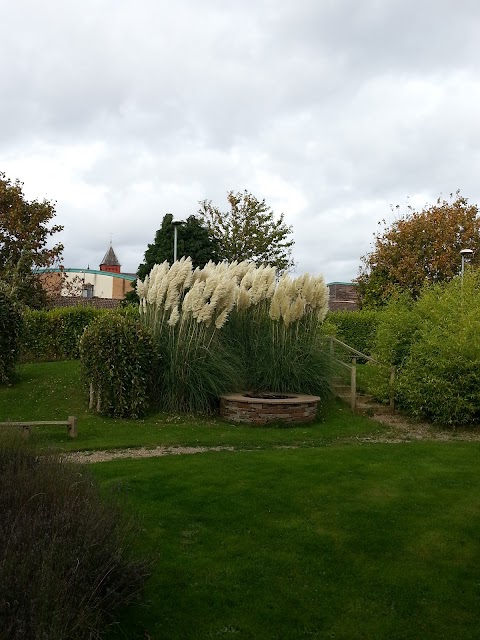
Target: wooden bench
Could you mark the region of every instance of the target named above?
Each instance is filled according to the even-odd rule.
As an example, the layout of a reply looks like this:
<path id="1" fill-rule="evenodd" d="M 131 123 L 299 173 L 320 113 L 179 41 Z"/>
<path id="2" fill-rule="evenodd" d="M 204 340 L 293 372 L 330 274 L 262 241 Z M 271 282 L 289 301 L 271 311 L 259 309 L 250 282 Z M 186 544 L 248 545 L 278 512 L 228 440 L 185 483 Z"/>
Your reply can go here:
<path id="1" fill-rule="evenodd" d="M 66 426 L 68 434 L 71 438 L 77 438 L 77 418 L 74 416 L 69 416 L 67 421 L 29 421 L 7 422 L 0 422 L 0 427 L 16 427 L 22 429 L 22 434 L 24 437 L 28 437 L 32 427 L 41 426 Z"/>

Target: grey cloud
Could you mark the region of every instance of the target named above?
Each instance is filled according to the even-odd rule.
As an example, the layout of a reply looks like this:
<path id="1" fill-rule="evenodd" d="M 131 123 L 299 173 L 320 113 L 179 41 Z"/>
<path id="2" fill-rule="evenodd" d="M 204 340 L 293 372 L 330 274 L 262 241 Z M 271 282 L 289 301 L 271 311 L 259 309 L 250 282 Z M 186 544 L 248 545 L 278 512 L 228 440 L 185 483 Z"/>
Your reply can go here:
<path id="1" fill-rule="evenodd" d="M 48 157 L 48 197 L 58 200 L 58 221 L 64 224 L 65 262 L 99 262 L 113 230 L 115 247 L 126 271 L 134 271 L 167 210 L 181 217 L 196 212 L 198 200 L 208 198 L 223 208 L 227 190 L 249 189 L 281 211 L 287 208 L 286 221 L 294 225 L 298 270 L 324 271 L 328 280 L 346 280 L 356 276 L 360 256 L 368 250 L 377 221 L 389 213 L 389 203 L 404 202 L 407 197 L 435 200 L 440 192 L 449 193 L 459 187 L 474 201 L 478 201 L 480 80 L 477 67 L 479 14 L 476 1 L 418 3 L 411 0 L 339 0 L 332 2 L 277 0 L 210 0 L 200 3 L 184 0 L 168 5 L 150 0 L 85 0 L 81 5 L 52 0 L 20 0 L 4 10 L 0 27 L 0 75 L 2 80 L 0 168 L 14 167 L 17 177 L 34 183 L 45 170 L 41 157 Z M 275 191 L 278 184 L 288 185 L 300 195 L 296 206 Z M 83 145 L 86 158 L 75 161 L 72 154 Z M 60 181 L 69 178 L 73 193 Z M 62 168 L 56 183 L 55 163 Z"/>

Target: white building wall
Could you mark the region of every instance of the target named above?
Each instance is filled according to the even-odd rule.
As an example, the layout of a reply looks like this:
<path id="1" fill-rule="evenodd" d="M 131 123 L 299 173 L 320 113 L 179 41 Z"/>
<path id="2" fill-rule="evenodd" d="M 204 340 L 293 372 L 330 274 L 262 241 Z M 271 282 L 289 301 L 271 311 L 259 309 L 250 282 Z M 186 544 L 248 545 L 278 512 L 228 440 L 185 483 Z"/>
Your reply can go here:
<path id="1" fill-rule="evenodd" d="M 66 272 L 66 286 L 63 287 L 62 292 L 62 296 L 77 295 L 82 296 L 82 288 L 83 284 L 92 284 L 94 288 L 93 291 L 93 296 L 101 298 L 106 298 L 111 299 L 113 295 L 113 277 L 109 275 L 98 274 L 79 271 L 77 272 Z"/>

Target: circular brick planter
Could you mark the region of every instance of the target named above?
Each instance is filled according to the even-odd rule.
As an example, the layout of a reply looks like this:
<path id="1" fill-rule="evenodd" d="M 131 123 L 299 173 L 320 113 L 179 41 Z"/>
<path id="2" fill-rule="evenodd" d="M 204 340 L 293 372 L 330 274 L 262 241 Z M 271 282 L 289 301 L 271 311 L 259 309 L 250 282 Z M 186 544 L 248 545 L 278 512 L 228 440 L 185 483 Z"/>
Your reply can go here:
<path id="1" fill-rule="evenodd" d="M 320 398 L 316 396 L 295 394 L 269 394 L 262 394 L 269 397 L 255 397 L 245 394 L 231 394 L 220 396 L 220 415 L 228 421 L 241 422 L 260 425 L 273 422 L 294 423 L 304 423 L 314 421 L 317 411 L 317 404 Z"/>

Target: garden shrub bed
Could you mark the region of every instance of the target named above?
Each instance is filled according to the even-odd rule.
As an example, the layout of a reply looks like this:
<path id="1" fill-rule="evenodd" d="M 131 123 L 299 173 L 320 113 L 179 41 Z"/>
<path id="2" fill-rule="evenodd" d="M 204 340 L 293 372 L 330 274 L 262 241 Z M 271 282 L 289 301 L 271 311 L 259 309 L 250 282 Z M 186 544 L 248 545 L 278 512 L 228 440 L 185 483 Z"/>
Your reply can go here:
<path id="1" fill-rule="evenodd" d="M 133 558 L 130 552 L 133 530 L 129 531 L 113 501 L 101 498 L 96 483 L 89 474 L 61 461 L 53 455 L 41 454 L 21 441 L 20 437 L 7 437 L 3 433 L 0 437 L 0 582 L 0 637 L 11 640 L 85 640 L 99 637 L 119 607 L 137 593 L 146 576 L 146 563 Z"/>

